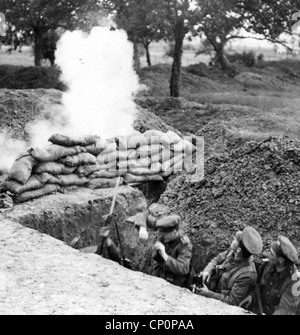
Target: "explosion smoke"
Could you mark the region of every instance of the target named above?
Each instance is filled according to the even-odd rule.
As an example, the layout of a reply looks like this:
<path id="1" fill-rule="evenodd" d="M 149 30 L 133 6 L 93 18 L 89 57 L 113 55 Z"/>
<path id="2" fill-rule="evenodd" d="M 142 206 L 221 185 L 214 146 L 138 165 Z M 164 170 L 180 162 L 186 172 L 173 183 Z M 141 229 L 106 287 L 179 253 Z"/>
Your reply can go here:
<path id="1" fill-rule="evenodd" d="M 0 149 L 1 147 L 0 154 L 0 175 L 2 170 L 2 172 L 8 172 L 18 155 L 23 152 L 26 151 L 26 144 L 25 142 L 13 139 L 8 132 L 4 130 L 0 134 Z"/>
<path id="2" fill-rule="evenodd" d="M 59 133 L 71 135 L 99 135 L 103 138 L 108 138 L 118 135 L 126 135 L 132 132 L 134 119 L 137 111 L 134 97 L 141 88 L 138 77 L 133 68 L 133 46 L 128 40 L 126 32 L 119 30 L 112 31 L 105 27 L 98 27 L 93 29 L 89 35 L 80 31 L 66 32 L 59 41 L 56 54 L 56 61 L 62 71 L 62 78 L 66 83 L 69 89 L 62 96 L 63 109 L 59 117 L 49 120 L 39 120 L 25 126 L 30 138 L 30 143 L 15 140 L 6 132 L 0 133 L 0 171 L 9 170 L 17 156 L 32 146 L 45 146 L 49 137 L 55 133 Z M 61 121 L 68 121 L 68 125 Z"/>
<path id="3" fill-rule="evenodd" d="M 68 32 L 63 35 L 58 44 L 56 55 L 57 63 L 62 70 L 64 80 L 70 89 L 63 97 L 63 104 L 70 121 L 69 133 L 75 133 L 80 135 L 93 134 L 108 138 L 117 135 L 125 135 L 133 131 L 133 123 L 136 112 L 136 106 L 133 99 L 140 87 L 137 74 L 133 71 L 133 48 L 125 32 L 120 30 L 112 31 L 105 27 L 97 27 L 92 30 L 89 36 L 80 31 Z"/>

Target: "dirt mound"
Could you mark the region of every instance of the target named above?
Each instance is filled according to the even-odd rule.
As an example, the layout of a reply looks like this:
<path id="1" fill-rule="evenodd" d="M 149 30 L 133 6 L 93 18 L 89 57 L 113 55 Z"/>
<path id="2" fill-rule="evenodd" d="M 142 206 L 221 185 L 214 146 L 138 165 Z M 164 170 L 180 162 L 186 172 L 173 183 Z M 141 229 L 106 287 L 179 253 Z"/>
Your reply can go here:
<path id="1" fill-rule="evenodd" d="M 14 138 L 26 140 L 28 135 L 26 131 L 26 124 L 41 119 L 52 120 L 54 119 L 60 122 L 64 122 L 61 111 L 62 111 L 62 91 L 53 89 L 19 90 L 0 89 L 0 118 L 1 122 L 0 126 L 0 130 L 6 129 Z M 152 129 L 160 130 L 164 132 L 171 130 L 178 132 L 177 130 L 170 126 L 159 117 L 155 115 L 144 105 L 145 108 L 139 108 L 138 114 L 134 126 L 135 129 L 142 132 Z"/>
<path id="2" fill-rule="evenodd" d="M 283 84 L 278 79 L 274 78 L 273 78 L 268 75 L 259 74 L 251 72 L 245 72 L 238 74 L 234 79 L 244 87 L 247 88 L 251 88 L 274 89 L 283 88 Z"/>
<path id="3" fill-rule="evenodd" d="M 61 102 L 62 92 L 53 89 L 49 90 L 44 89 L 30 90 L 11 90 L 5 89 L 0 91 L 0 118 L 1 122 L 0 126 L 0 130 L 7 130 L 15 139 L 26 140 L 28 135 L 26 131 L 26 124 L 39 119 L 46 119 L 53 118 L 60 113 L 62 107 Z"/>
<path id="4" fill-rule="evenodd" d="M 199 246 L 202 259 L 198 262 L 203 266 L 213 254 L 226 249 L 235 231 L 249 225 L 255 227 L 262 235 L 265 243 L 264 248 L 268 249 L 270 241 L 282 234 L 290 238 L 300 251 L 300 234 L 299 230 L 300 218 L 300 143 L 286 137 L 280 138 L 271 138 L 263 142 L 251 141 L 227 154 L 209 159 L 206 163 L 204 180 L 197 184 L 186 183 L 184 176 L 180 176 L 172 181 L 168 186 L 167 191 L 161 196 L 161 203 L 168 206 L 173 210 L 179 213 L 185 221 L 189 223 L 188 230 L 193 242 Z"/>
<path id="5" fill-rule="evenodd" d="M 48 89 L 57 89 L 62 91 L 66 90 L 66 87 L 60 80 L 61 71 L 55 67 L 32 67 L 12 66 L 2 65 L 0 68 L 0 88 L 15 89 L 37 89 L 41 88 Z"/>
<path id="6" fill-rule="evenodd" d="M 62 242 L 31 229 L 25 228 L 14 221 L 1 217 L 0 223 L 1 235 L 0 253 L 1 257 L 0 268 L 0 315 L 158 315 L 244 315 L 248 313 L 239 308 L 226 305 L 221 302 L 196 295 L 185 289 L 178 288 L 159 278 L 151 277 L 141 273 L 130 271 L 112 262 L 95 255 L 88 255 L 72 249 Z"/>

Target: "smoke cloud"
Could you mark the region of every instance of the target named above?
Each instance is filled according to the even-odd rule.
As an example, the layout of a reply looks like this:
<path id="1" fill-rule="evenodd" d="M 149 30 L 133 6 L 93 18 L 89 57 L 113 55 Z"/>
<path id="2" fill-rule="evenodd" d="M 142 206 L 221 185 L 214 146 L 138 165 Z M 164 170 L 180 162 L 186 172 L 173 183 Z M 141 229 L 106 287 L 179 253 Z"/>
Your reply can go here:
<path id="1" fill-rule="evenodd" d="M 11 135 L 6 131 L 4 130 L 5 131 L 1 131 L 0 136 L 0 173 L 1 175 L 1 171 L 4 172 L 8 172 L 12 166 L 17 157 L 21 153 L 26 151 L 27 147 L 25 142 L 13 139 Z"/>
<path id="2" fill-rule="evenodd" d="M 59 41 L 55 59 L 62 70 L 64 80 L 70 89 L 63 96 L 63 104 L 70 121 L 70 125 L 66 131 L 70 134 L 74 133 L 81 135 L 99 135 L 105 139 L 117 135 L 125 135 L 133 131 L 133 124 L 137 109 L 133 99 L 140 88 L 138 77 L 133 68 L 133 46 L 128 40 L 126 33 L 121 30 L 112 31 L 105 27 L 96 27 L 87 35 L 80 31 L 66 32 Z"/>
<path id="3" fill-rule="evenodd" d="M 17 156 L 31 147 L 42 147 L 46 145 L 50 136 L 56 133 L 71 135 L 99 135 L 103 138 L 110 138 L 117 135 L 127 135 L 133 131 L 133 124 L 137 110 L 134 98 L 142 87 L 139 83 L 138 77 L 133 68 L 133 45 L 128 40 L 127 34 L 121 30 L 112 31 L 106 27 L 97 27 L 92 30 L 90 34 L 86 34 L 80 31 L 66 32 L 61 38 L 58 43 L 56 55 L 56 62 L 62 71 L 62 79 L 67 85 L 69 89 L 64 93 L 62 98 L 63 108 L 50 120 L 40 120 L 26 125 L 26 130 L 30 138 L 30 143 L 15 140 L 5 131 L 0 132 L 0 173 L 9 170 Z M 53 107 L 49 106 L 49 110 Z"/>

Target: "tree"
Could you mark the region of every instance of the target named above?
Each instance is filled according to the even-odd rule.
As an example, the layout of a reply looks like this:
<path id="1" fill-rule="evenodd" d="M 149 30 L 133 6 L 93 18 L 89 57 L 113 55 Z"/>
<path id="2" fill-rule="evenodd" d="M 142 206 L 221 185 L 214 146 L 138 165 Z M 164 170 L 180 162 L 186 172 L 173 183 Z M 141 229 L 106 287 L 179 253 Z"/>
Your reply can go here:
<path id="1" fill-rule="evenodd" d="M 224 48 L 228 41 L 239 38 L 247 38 L 240 33 L 242 29 L 251 33 L 260 34 L 262 37 L 253 37 L 259 39 L 266 39 L 275 43 L 283 43 L 278 39 L 283 32 L 291 33 L 292 14 L 296 12 L 300 7 L 300 0 L 294 0 L 280 1 L 274 0 L 197 0 L 198 9 L 197 13 L 199 22 L 197 29 L 199 35 L 205 35 L 213 47 L 216 53 L 216 58 L 224 71 L 230 67 L 230 63 L 225 55 Z"/>
<path id="2" fill-rule="evenodd" d="M 40 67 L 43 57 L 43 40 L 45 36 L 49 31 L 53 31 L 60 27 L 71 30 L 77 28 L 87 27 L 89 24 L 89 12 L 100 9 L 99 0 L 34 0 L 0 0 L 0 5 L 1 11 L 5 13 L 6 19 L 10 26 L 14 27 L 14 32 L 17 32 L 23 36 L 23 38 L 32 40 L 34 43 L 34 51 L 35 65 Z"/>
<path id="3" fill-rule="evenodd" d="M 199 25 L 197 28 L 198 34 L 205 35 L 207 39 L 213 47 L 216 54 L 216 59 L 220 64 L 222 69 L 226 70 L 230 67 L 230 63 L 224 52 L 224 48 L 229 40 L 240 37 L 239 30 L 245 27 L 245 23 L 249 17 L 256 8 L 256 1 L 246 0 L 197 0 L 198 9 Z"/>
<path id="4" fill-rule="evenodd" d="M 182 61 L 183 43 L 185 37 L 192 28 L 194 23 L 194 10 L 191 5 L 195 1 L 191 0 L 104 0 L 103 3 L 107 3 L 105 7 L 116 13 L 116 20 L 120 27 L 124 28 L 128 33 L 129 37 L 135 44 L 139 43 L 143 43 L 146 48 L 150 41 L 163 39 L 174 42 L 174 53 L 172 69 L 172 73 L 170 81 L 170 92 L 172 97 L 180 97 L 180 85 Z"/>
<path id="5" fill-rule="evenodd" d="M 274 43 L 279 43 L 285 46 L 290 49 L 279 37 L 283 34 L 293 35 L 292 27 L 295 22 L 293 19 L 293 15 L 300 10 L 300 0 L 287 0 L 283 1 L 269 0 L 257 0 L 258 8 L 253 14 L 249 21 L 250 30 L 254 31 L 255 33 L 260 34 L 266 39 Z"/>
<path id="6" fill-rule="evenodd" d="M 140 68 L 139 44 L 143 45 L 146 51 L 147 62 L 150 67 L 151 65 L 151 58 L 149 50 L 150 44 L 154 41 L 158 41 L 164 37 L 164 34 L 160 26 L 160 21 L 157 20 L 156 11 L 162 0 L 103 0 L 102 3 L 104 8 L 114 15 L 114 19 L 118 28 L 126 30 L 129 39 L 134 45 L 134 52 L 135 68 L 138 72 Z"/>
<path id="7" fill-rule="evenodd" d="M 192 5 L 194 1 L 192 0 L 164 0 L 162 7 L 160 10 L 160 14 L 164 23 L 166 31 L 170 32 L 169 33 L 166 38 L 172 38 L 174 42 L 174 54 L 173 59 L 172 72 L 170 82 L 170 91 L 171 97 L 180 97 L 181 93 L 181 75 L 182 63 L 183 45 L 184 39 L 188 33 L 193 30 L 193 28 L 196 23 L 195 9 L 193 9 Z"/>

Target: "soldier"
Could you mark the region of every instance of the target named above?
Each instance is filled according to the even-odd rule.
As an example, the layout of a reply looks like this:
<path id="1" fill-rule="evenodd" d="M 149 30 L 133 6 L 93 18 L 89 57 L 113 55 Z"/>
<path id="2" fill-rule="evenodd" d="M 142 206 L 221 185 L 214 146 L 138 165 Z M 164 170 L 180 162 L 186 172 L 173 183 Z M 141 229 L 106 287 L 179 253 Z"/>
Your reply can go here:
<path id="1" fill-rule="evenodd" d="M 179 230 L 181 219 L 179 215 L 172 215 L 157 219 L 145 213 L 140 213 L 135 217 L 134 222 L 136 228 L 139 229 L 139 235 L 141 239 L 148 239 L 148 234 L 145 226 L 150 227 L 158 230 L 158 239 L 153 248 L 153 253 L 152 255 L 154 262 L 151 275 L 162 278 L 175 285 L 183 287 L 185 283 L 190 270 L 190 264 L 192 256 L 192 245 L 187 235 L 182 234 Z"/>
<path id="2" fill-rule="evenodd" d="M 297 251 L 289 239 L 283 236 L 280 236 L 277 242 L 272 243 L 269 257 L 269 261 L 262 264 L 258 271 L 258 285 L 261 301 L 262 313 L 268 315 L 300 315 L 300 287 L 299 274 L 295 266 L 298 261 L 298 255 Z"/>
<path id="3" fill-rule="evenodd" d="M 120 264 L 121 262 L 121 258 L 119 254 L 119 252 L 115 244 L 109 236 L 110 232 L 110 228 L 108 227 L 102 227 L 99 234 L 101 241 L 97 248 L 96 254 L 103 257 L 111 260 L 116 262 Z"/>
<path id="4" fill-rule="evenodd" d="M 205 284 L 203 288 L 197 289 L 197 293 L 206 297 L 222 301 L 231 305 L 240 306 L 255 286 L 257 278 L 257 273 L 252 254 L 253 255 L 257 255 L 262 252 L 263 244 L 260 234 L 252 227 L 246 227 L 243 231 L 237 233 L 230 249 L 219 255 L 210 262 L 203 272 L 203 280 L 204 284 L 210 281 L 211 276 L 214 275 L 215 279 L 215 285 L 210 291 Z"/>

